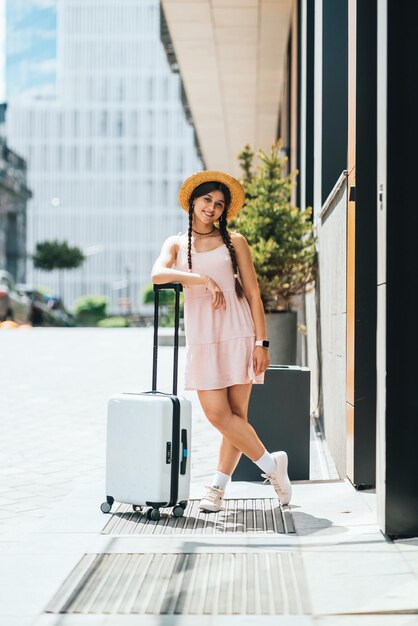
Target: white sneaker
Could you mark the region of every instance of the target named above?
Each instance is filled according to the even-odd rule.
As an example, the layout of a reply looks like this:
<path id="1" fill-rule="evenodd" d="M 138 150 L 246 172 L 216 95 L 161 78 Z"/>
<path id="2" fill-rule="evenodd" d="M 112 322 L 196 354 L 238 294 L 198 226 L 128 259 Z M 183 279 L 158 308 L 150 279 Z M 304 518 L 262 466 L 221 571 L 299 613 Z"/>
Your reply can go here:
<path id="1" fill-rule="evenodd" d="M 199 506 L 202 511 L 209 512 L 217 512 L 221 511 L 224 494 L 224 490 L 216 487 L 208 486 L 207 488 L 208 490 L 201 500 Z"/>
<path id="2" fill-rule="evenodd" d="M 274 488 L 281 504 L 285 505 L 290 502 L 292 493 L 292 487 L 287 473 L 288 461 L 287 453 L 284 451 L 280 451 L 276 452 L 273 452 L 272 455 L 276 462 L 276 472 L 269 474 L 261 474 L 266 480 L 265 482 L 269 481 Z"/>

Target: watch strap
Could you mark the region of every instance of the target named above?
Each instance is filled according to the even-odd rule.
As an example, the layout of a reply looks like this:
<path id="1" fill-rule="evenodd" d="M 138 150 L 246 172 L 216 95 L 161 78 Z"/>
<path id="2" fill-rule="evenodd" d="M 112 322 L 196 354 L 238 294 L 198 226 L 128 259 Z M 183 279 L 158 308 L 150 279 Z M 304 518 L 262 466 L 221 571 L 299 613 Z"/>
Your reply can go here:
<path id="1" fill-rule="evenodd" d="M 260 346 L 266 348 L 268 348 L 270 343 L 268 340 L 256 340 L 255 343 L 256 346 Z"/>

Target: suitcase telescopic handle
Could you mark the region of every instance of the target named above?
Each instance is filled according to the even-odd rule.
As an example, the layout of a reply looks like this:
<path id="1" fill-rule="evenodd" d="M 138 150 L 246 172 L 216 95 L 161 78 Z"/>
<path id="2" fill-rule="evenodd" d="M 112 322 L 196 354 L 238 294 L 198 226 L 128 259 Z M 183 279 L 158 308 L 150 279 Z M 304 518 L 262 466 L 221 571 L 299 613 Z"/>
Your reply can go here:
<path id="1" fill-rule="evenodd" d="M 173 395 L 177 395 L 178 365 L 179 330 L 179 320 L 180 298 L 180 294 L 183 290 L 183 285 L 180 283 L 167 283 L 163 284 L 154 284 L 154 331 L 153 356 L 152 390 L 157 391 L 157 376 L 158 354 L 158 338 L 159 316 L 159 293 L 163 290 L 175 290 L 175 308 L 174 331 L 174 347 L 173 370 Z"/>

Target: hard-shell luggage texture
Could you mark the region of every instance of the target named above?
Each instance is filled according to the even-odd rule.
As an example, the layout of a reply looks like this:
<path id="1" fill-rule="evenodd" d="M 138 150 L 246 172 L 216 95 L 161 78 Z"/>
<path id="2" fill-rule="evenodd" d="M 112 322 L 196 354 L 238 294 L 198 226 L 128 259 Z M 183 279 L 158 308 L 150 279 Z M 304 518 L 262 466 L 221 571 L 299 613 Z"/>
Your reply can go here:
<path id="1" fill-rule="evenodd" d="M 173 507 L 172 513 L 177 517 L 182 516 L 189 497 L 190 475 L 191 403 L 186 397 L 177 395 L 179 328 L 179 302 L 182 286 L 179 282 L 160 285 L 154 285 L 155 304 L 154 309 L 154 330 L 152 384 L 152 390 L 139 393 L 121 393 L 113 395 L 108 402 L 107 430 L 106 479 L 106 502 L 102 502 L 101 509 L 104 513 L 110 512 L 114 501 L 132 504 L 134 509 L 149 507 L 147 513 L 148 519 L 159 520 L 161 507 Z M 175 289 L 174 353 L 173 364 L 173 394 L 157 392 L 159 301 L 160 290 Z"/>

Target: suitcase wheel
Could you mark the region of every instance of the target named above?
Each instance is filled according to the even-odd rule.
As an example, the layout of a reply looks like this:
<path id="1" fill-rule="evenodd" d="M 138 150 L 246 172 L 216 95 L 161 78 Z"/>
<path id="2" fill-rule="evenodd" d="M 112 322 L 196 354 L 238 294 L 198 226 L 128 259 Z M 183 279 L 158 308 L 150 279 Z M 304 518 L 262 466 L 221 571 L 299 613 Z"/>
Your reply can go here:
<path id="1" fill-rule="evenodd" d="M 140 505 L 134 505 L 136 504 L 132 505 L 133 510 L 136 512 L 141 512 L 142 510 L 142 506 Z"/>
<path id="2" fill-rule="evenodd" d="M 159 509 L 148 509 L 147 512 L 147 519 L 151 521 L 158 521 L 161 519 L 161 515 Z"/>
<path id="3" fill-rule="evenodd" d="M 183 510 L 185 510 L 187 506 L 188 502 L 187 500 L 184 500 L 179 502 L 179 506 L 183 508 Z"/>
<path id="4" fill-rule="evenodd" d="M 110 503 L 106 501 L 101 504 L 100 508 L 103 513 L 108 513 L 111 511 L 111 507 L 112 508 Z"/>
<path id="5" fill-rule="evenodd" d="M 177 517 L 182 517 L 184 513 L 184 508 L 180 505 L 176 505 L 173 509 L 172 511 L 174 516 Z"/>

